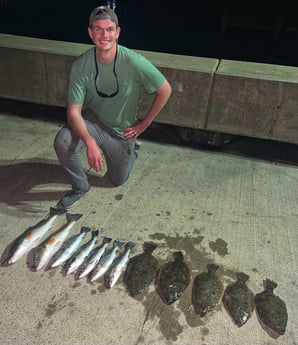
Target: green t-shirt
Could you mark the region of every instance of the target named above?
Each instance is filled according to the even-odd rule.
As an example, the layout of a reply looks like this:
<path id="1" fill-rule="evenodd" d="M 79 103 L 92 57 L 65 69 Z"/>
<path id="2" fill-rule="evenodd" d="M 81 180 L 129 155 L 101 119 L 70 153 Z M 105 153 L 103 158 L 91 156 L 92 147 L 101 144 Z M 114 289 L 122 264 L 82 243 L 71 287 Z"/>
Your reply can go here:
<path id="1" fill-rule="evenodd" d="M 119 90 L 118 94 L 111 98 L 103 98 L 98 95 L 95 87 L 96 67 L 94 52 L 94 47 L 88 50 L 78 57 L 73 64 L 70 75 L 70 79 L 68 97 L 68 102 L 83 105 L 83 108 L 90 108 L 98 117 L 105 124 L 114 129 L 117 133 L 122 134 L 124 129 L 134 124 L 136 120 L 138 105 L 138 100 L 141 86 L 145 87 L 148 93 L 153 93 L 161 86 L 165 79 L 162 73 L 150 62 L 143 56 L 121 45 L 117 45 L 117 57 L 115 66 L 115 70 L 118 80 L 119 86 Z M 114 60 L 107 64 L 102 64 L 97 58 L 98 72 L 98 76 L 96 80 L 97 89 L 106 94 L 111 94 L 115 92 L 117 88 L 116 78 L 113 72 Z"/>

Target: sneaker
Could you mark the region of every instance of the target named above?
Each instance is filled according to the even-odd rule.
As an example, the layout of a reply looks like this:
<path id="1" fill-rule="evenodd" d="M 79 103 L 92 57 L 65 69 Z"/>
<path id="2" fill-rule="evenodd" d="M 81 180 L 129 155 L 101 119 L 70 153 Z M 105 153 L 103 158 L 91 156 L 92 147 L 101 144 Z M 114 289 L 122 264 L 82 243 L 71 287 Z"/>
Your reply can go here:
<path id="1" fill-rule="evenodd" d="M 84 195 L 89 192 L 90 188 L 89 186 L 89 189 L 85 191 L 77 191 L 71 190 L 65 194 L 61 200 L 57 203 L 56 207 L 59 208 L 68 209 L 72 206 Z"/>

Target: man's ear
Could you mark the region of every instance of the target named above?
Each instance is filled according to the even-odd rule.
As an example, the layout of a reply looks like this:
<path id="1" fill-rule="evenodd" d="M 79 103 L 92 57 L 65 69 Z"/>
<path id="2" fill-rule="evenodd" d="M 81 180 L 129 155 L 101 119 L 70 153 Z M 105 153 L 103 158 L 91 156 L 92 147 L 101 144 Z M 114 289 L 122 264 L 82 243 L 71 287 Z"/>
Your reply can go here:
<path id="1" fill-rule="evenodd" d="M 93 35 L 92 30 L 88 25 L 87 31 L 88 29 L 88 34 L 91 40 L 93 41 Z"/>

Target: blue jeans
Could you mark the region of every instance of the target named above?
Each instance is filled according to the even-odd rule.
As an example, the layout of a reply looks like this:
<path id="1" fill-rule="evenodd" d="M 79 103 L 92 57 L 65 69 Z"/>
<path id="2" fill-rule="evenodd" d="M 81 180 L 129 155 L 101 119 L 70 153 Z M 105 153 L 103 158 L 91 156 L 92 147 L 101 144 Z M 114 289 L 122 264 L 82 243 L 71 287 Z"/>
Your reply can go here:
<path id="1" fill-rule="evenodd" d="M 118 186 L 123 184 L 128 179 L 129 175 L 133 168 L 136 159 L 136 155 L 134 150 L 135 146 L 135 140 L 128 140 L 124 139 L 109 127 L 100 122 L 94 113 L 89 108 L 82 111 L 87 129 L 102 151 L 104 155 L 107 166 L 107 177 L 114 186 Z M 90 188 L 86 173 L 82 167 L 80 156 L 80 152 L 85 145 L 83 141 L 76 135 L 70 126 L 66 125 L 58 132 L 55 138 L 54 147 L 58 158 L 71 184 L 74 191 L 86 191 Z"/>

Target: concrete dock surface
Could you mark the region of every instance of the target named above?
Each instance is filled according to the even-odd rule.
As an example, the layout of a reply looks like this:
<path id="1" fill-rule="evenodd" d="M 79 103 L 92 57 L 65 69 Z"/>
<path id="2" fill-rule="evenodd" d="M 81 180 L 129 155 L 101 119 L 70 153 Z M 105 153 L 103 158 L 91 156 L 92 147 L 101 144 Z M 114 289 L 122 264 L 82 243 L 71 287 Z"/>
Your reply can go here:
<path id="1" fill-rule="evenodd" d="M 158 246 L 153 254 L 161 264 L 173 259 L 174 251 L 181 251 L 191 271 L 192 281 L 179 300 L 171 305 L 165 305 L 155 290 L 154 284 L 136 298 L 130 297 L 121 277 L 113 288 L 107 290 L 102 279 L 90 284 L 84 279 L 75 281 L 73 276 L 62 276 L 61 269 L 33 272 L 26 257 L 9 266 L 4 263 L 8 245 L 26 229 L 42 219 L 70 187 L 53 150 L 53 140 L 62 123 L 2 113 L 0 117 L 1 124 L 0 191 L 0 248 L 2 255 L 0 290 L 0 330 L 1 344 L 8 345 L 214 345 L 298 345 L 298 224 L 298 196 L 297 147 L 292 145 L 290 153 L 296 162 L 267 160 L 265 151 L 261 158 L 239 153 L 180 146 L 165 142 L 141 139 L 142 144 L 135 167 L 128 181 L 121 187 L 110 187 L 101 174 L 90 173 L 88 178 L 93 189 L 68 212 L 84 214 L 70 233 L 75 235 L 83 225 L 100 231 L 99 242 L 106 236 L 126 242 L 136 241 L 130 257 L 141 253 L 143 241 L 154 241 Z M 274 339 L 262 328 L 255 311 L 245 325 L 239 328 L 233 322 L 222 303 L 203 318 L 196 316 L 191 300 L 191 288 L 194 277 L 205 270 L 208 263 L 219 264 L 219 275 L 225 286 L 235 281 L 237 271 L 249 274 L 248 286 L 255 294 L 263 291 L 266 277 L 279 284 L 274 291 L 286 304 L 288 313 L 288 324 L 284 335 Z M 56 228 L 66 221 L 62 215 L 57 222 Z M 266 151 L 263 146 L 261 140 L 255 150 Z M 272 155 L 280 153 L 284 149 L 275 149 Z M 81 158 L 88 169 L 84 153 Z M 250 151 L 248 146 L 243 151 Z"/>

